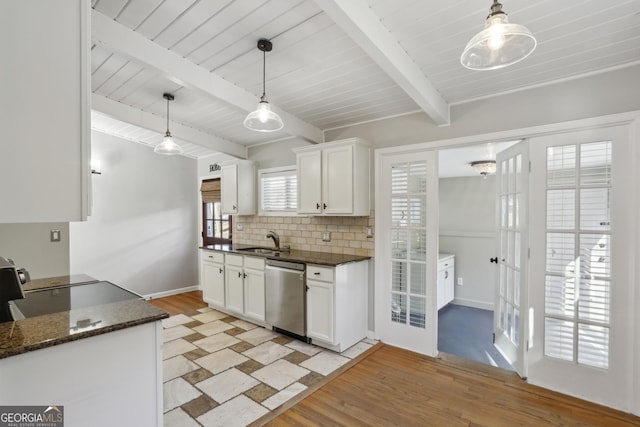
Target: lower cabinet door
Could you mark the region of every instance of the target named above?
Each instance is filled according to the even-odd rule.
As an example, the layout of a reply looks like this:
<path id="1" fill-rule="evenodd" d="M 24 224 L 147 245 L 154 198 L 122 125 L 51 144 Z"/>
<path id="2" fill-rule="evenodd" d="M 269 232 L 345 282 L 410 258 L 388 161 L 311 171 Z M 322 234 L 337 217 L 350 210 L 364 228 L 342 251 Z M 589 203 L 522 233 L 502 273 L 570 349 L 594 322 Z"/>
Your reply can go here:
<path id="1" fill-rule="evenodd" d="M 244 285 L 245 287 L 245 315 L 250 318 L 261 322 L 265 322 L 265 273 L 261 271 L 245 269 L 246 276 Z"/>
<path id="2" fill-rule="evenodd" d="M 224 268 L 223 264 L 211 263 L 204 262 L 202 265 L 203 279 L 203 299 L 207 303 L 221 307 L 225 306 L 225 288 Z"/>
<path id="3" fill-rule="evenodd" d="M 309 280 L 307 282 L 308 289 L 307 292 L 307 336 L 313 339 L 317 339 L 332 344 L 334 343 L 335 336 L 334 331 L 335 324 L 334 303 L 334 288 L 333 283 L 322 282 Z"/>
<path id="4" fill-rule="evenodd" d="M 226 308 L 231 311 L 242 314 L 244 311 L 244 273 L 242 268 L 228 265 L 225 266 L 226 278 L 225 282 L 226 298 Z"/>

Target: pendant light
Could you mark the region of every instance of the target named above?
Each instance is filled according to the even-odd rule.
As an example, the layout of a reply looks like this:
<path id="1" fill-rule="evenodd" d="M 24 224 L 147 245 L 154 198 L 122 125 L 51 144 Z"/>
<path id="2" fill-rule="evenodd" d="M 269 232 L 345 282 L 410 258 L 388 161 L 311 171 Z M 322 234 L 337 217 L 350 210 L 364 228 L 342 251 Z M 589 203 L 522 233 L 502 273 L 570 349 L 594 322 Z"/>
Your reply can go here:
<path id="1" fill-rule="evenodd" d="M 163 98 L 167 100 L 167 129 L 164 137 L 162 142 L 154 147 L 154 152 L 158 154 L 169 155 L 183 154 L 183 149 L 181 146 L 174 142 L 171 134 L 169 128 L 169 103 L 174 100 L 174 96 L 168 93 L 164 93 Z"/>
<path id="2" fill-rule="evenodd" d="M 258 49 L 263 52 L 263 91 L 256 110 L 248 114 L 243 123 L 245 127 L 251 130 L 261 132 L 270 132 L 277 131 L 283 128 L 283 122 L 279 115 L 272 111 L 266 96 L 265 90 L 266 68 L 266 52 L 270 52 L 272 49 L 272 43 L 266 39 L 260 39 L 257 44 Z"/>
<path id="3" fill-rule="evenodd" d="M 524 59 L 532 53 L 537 44 L 535 37 L 527 28 L 521 25 L 509 23 L 507 15 L 502 9 L 502 4 L 494 0 L 490 13 L 486 20 L 485 29 L 474 36 L 467 44 L 461 56 L 460 60 L 463 66 L 472 70 L 490 70 L 499 69 L 516 63 Z"/>

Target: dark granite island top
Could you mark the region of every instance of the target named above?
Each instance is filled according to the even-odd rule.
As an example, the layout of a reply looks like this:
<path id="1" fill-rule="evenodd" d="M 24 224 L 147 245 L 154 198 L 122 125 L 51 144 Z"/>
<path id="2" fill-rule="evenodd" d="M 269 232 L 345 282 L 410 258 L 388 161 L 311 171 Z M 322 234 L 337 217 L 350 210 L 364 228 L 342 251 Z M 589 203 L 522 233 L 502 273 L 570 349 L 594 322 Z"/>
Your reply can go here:
<path id="1" fill-rule="evenodd" d="M 330 266 L 334 267 L 338 265 L 354 262 L 362 261 L 370 259 L 372 257 L 364 256 L 308 251 L 293 250 L 289 251 L 275 251 L 268 254 L 264 254 L 248 251 L 245 249 L 256 247 L 249 245 L 209 245 L 207 246 L 202 246 L 201 249 L 244 255 L 253 256 L 286 261 L 300 262 L 308 264 L 313 264 Z"/>
<path id="2" fill-rule="evenodd" d="M 132 298 L 106 303 L 87 301 L 76 308 L 71 306 L 64 310 L 10 322 L 0 323 L 0 359 L 24 353 L 119 330 L 147 323 L 153 322 L 169 317 L 168 313 L 153 306 L 132 294 Z M 89 277 L 82 275 L 81 280 L 88 279 L 90 282 L 71 285 L 59 285 L 60 278 L 52 278 L 56 280 L 41 279 L 32 286 L 25 286 L 25 299 L 19 302 L 27 302 L 42 293 L 55 292 L 63 292 L 81 286 L 95 286 L 102 284 L 114 285 L 107 282 L 98 282 Z M 125 292 L 122 288 L 115 287 Z"/>

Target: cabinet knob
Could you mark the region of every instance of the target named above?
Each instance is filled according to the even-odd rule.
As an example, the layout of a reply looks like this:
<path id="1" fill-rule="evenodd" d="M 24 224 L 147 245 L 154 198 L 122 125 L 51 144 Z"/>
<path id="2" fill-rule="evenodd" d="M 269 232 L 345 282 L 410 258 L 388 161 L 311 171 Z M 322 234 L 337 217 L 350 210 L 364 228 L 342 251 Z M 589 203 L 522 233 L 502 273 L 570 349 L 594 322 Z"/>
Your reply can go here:
<path id="1" fill-rule="evenodd" d="M 243 275 L 243 278 L 246 278 L 247 276 L 247 275 L 245 272 Z"/>
<path id="2" fill-rule="evenodd" d="M 233 205 L 232 208 L 233 211 L 235 212 L 237 208 L 236 205 Z"/>
<path id="3" fill-rule="evenodd" d="M 322 273 L 319 272 L 314 272 L 314 275 L 318 276 Z"/>
<path id="4" fill-rule="evenodd" d="M 449 275 L 448 269 L 446 272 L 445 270 L 445 273 L 444 278 L 447 279 Z"/>
<path id="5" fill-rule="evenodd" d="M 223 274 L 221 273 L 223 273 L 223 268 L 219 268 L 219 273 Z"/>
<path id="6" fill-rule="evenodd" d="M 242 278 L 242 273 L 240 272 L 238 272 L 238 277 L 241 278 Z"/>
<path id="7" fill-rule="evenodd" d="M 320 204 L 318 203 L 316 203 L 316 209 L 319 210 L 320 210 Z"/>
<path id="8" fill-rule="evenodd" d="M 323 209 L 326 210 L 327 208 L 327 204 L 325 203 L 323 203 Z"/>

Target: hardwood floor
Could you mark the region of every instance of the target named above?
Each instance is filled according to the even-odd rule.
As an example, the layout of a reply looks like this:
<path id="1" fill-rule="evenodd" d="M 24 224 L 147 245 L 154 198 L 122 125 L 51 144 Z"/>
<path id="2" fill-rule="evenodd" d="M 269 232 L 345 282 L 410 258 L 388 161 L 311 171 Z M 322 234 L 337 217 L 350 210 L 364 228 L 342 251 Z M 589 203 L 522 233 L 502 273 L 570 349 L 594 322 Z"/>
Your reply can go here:
<path id="1" fill-rule="evenodd" d="M 193 291 L 175 295 L 149 300 L 148 302 L 153 305 L 168 312 L 172 316 L 177 314 L 181 314 L 191 315 L 195 313 L 197 309 L 207 307 L 207 304 L 202 300 L 202 291 Z"/>
<path id="2" fill-rule="evenodd" d="M 640 418 L 527 384 L 515 374 L 467 361 L 462 362 L 449 356 L 445 359 L 435 359 L 386 345 L 381 345 L 365 359 L 266 424 L 272 426 L 369 426 L 373 425 L 468 426 L 560 425 L 567 426 L 640 426 Z"/>
<path id="3" fill-rule="evenodd" d="M 292 406 L 275 410 L 272 415 L 258 419 L 258 425 L 279 426 L 370 426 L 374 425 L 431 426 L 514 426 L 518 425 L 587 426 L 640 426 L 640 418 L 528 384 L 513 373 L 448 355 L 435 359 L 390 346 L 378 344 L 358 363 Z M 198 291 L 148 301 L 173 315 L 183 313 L 189 315 L 206 306 Z"/>

